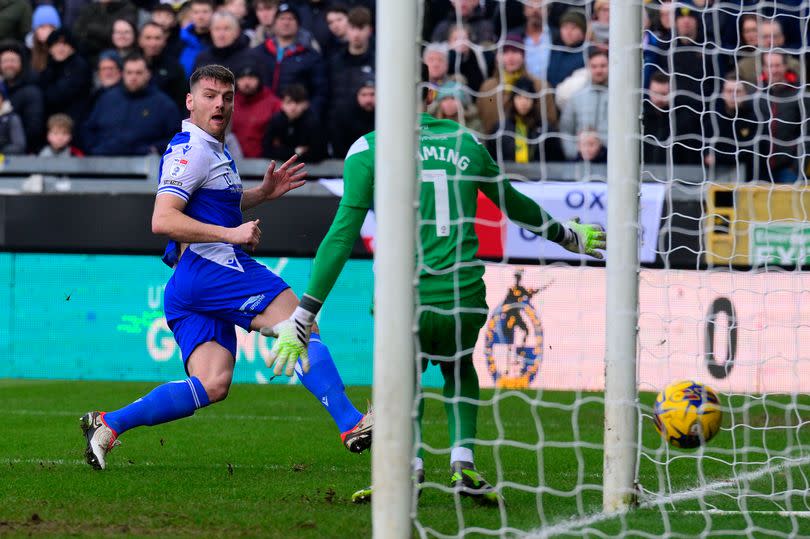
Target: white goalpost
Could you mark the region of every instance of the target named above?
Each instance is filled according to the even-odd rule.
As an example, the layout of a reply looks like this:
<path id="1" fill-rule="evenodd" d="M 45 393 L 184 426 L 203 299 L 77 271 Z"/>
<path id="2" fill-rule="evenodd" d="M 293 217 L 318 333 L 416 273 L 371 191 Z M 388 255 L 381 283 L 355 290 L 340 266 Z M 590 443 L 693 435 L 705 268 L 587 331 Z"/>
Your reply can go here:
<path id="1" fill-rule="evenodd" d="M 638 270 L 640 171 L 639 148 L 641 59 L 639 46 L 641 39 L 641 6 L 634 1 L 611 0 L 610 50 L 609 55 L 609 103 L 607 191 L 608 203 L 607 229 L 609 233 L 607 254 L 606 299 L 606 317 L 612 323 L 606 326 L 604 470 L 603 475 L 603 509 L 608 512 L 627 509 L 635 503 L 634 483 L 638 442 L 637 378 Z"/>
<path id="2" fill-rule="evenodd" d="M 376 112 L 375 207 L 378 211 L 377 226 L 377 248 L 375 254 L 375 318 L 373 396 L 376 417 L 372 453 L 372 521 L 374 538 L 397 539 L 411 537 L 411 477 L 410 462 L 413 449 L 413 424 L 411 414 L 414 396 L 414 264 L 416 173 L 416 120 L 417 46 L 417 2 L 383 0 L 377 4 L 376 83 L 377 94 L 387 97 L 378 101 Z"/>

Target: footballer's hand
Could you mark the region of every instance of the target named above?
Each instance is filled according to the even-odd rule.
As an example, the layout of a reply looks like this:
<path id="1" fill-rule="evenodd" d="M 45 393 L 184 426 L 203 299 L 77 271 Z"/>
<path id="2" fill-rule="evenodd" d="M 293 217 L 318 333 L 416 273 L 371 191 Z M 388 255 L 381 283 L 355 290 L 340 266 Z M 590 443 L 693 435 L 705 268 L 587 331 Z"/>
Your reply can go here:
<path id="1" fill-rule="evenodd" d="M 601 260 L 605 256 L 597 250 L 605 250 L 607 238 L 606 233 L 602 226 L 597 224 L 581 224 L 579 218 L 577 217 L 565 223 L 565 234 L 563 239 L 559 244 L 564 248 L 574 253 L 581 254 L 585 254 Z"/>
<path id="2" fill-rule="evenodd" d="M 296 362 L 300 356 L 303 372 L 309 372 L 309 361 L 307 349 L 311 331 L 316 315 L 298 306 L 290 318 L 274 326 L 272 330 L 277 336 L 266 362 L 268 368 L 272 368 L 275 375 L 279 375 L 283 372 L 288 376 L 292 376 Z"/>
<path id="3" fill-rule="evenodd" d="M 261 231 L 259 227 L 260 220 L 256 219 L 244 223 L 238 227 L 230 229 L 230 237 L 228 242 L 237 245 L 243 245 L 253 250 L 258 246 L 261 236 Z"/>
<path id="4" fill-rule="evenodd" d="M 305 165 L 302 163 L 295 164 L 299 156 L 295 154 L 276 170 L 276 161 L 271 161 L 265 174 L 261 185 L 261 189 L 267 200 L 272 200 L 280 197 L 292 190 L 304 185 L 307 172 L 303 169 Z"/>

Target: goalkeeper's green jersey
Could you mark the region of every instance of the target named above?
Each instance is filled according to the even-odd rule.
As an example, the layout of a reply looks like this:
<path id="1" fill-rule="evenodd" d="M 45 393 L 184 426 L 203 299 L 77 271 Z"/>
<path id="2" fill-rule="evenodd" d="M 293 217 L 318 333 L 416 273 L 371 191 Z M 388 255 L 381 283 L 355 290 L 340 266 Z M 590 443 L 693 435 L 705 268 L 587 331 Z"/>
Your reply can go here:
<path id="1" fill-rule="evenodd" d="M 518 224 L 556 242 L 563 237 L 563 228 L 534 202 L 514 189 L 508 181 L 504 181 L 499 168 L 483 145 L 468 131 L 457 123 L 449 120 L 438 120 L 427 114 L 422 114 L 418 155 L 421 164 L 419 171 L 419 189 L 418 244 L 415 249 L 419 277 L 418 288 L 421 303 L 440 303 L 468 297 L 483 290 L 484 263 L 476 258 L 478 239 L 474 228 L 479 190 L 495 203 L 507 216 Z M 367 211 L 373 207 L 375 171 L 375 132 L 359 138 L 349 150 L 344 163 L 344 193 L 335 219 L 316 256 L 307 294 L 321 301 L 326 299 L 356 240 Z"/>

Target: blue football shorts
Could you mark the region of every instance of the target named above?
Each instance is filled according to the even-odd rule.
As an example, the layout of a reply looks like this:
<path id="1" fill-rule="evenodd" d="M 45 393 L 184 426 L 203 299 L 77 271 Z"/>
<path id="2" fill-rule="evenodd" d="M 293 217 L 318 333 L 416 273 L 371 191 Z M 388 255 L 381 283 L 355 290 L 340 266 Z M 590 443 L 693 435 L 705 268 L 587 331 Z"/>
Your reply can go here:
<path id="1" fill-rule="evenodd" d="M 259 314 L 282 292 L 289 287 L 284 280 L 237 248 L 235 252 L 237 264 L 243 271 L 222 265 L 202 257 L 190 249 L 186 249 L 166 286 L 164 294 L 164 307 L 167 323 L 180 347 L 184 366 L 193 351 L 199 345 L 212 340 L 223 346 L 235 357 L 236 353 L 236 325 L 248 330 L 252 319 Z"/>

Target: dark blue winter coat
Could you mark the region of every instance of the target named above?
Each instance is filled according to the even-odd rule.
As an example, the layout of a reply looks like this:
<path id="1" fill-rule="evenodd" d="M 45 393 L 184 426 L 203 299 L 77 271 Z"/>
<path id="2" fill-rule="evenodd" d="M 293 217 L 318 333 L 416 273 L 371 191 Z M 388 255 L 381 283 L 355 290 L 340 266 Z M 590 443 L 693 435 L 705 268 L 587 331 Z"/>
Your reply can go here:
<path id="1" fill-rule="evenodd" d="M 552 50 L 549 61 L 549 66 L 547 72 L 547 81 L 551 86 L 555 87 L 575 71 L 585 66 L 583 51 L 578 48 L 570 51 L 558 50 Z"/>
<path id="2" fill-rule="evenodd" d="M 83 142 L 87 153 L 91 155 L 143 155 L 162 152 L 173 135 L 178 129 L 181 119 L 176 106 L 170 98 L 150 84 L 143 90 L 133 93 L 129 92 L 122 86 L 111 88 L 100 96 L 83 127 Z"/>

